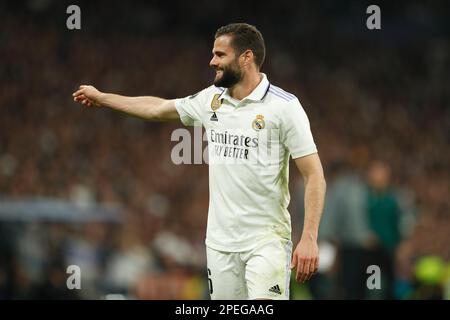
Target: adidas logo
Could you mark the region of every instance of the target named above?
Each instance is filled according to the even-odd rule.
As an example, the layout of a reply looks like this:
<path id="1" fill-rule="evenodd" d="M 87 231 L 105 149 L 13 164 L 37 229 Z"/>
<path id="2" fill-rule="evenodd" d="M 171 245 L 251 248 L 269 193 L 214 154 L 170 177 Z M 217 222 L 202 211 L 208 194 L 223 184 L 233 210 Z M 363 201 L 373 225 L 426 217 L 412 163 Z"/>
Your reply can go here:
<path id="1" fill-rule="evenodd" d="M 281 295 L 281 291 L 279 286 L 278 284 L 274 286 L 269 289 L 269 291 L 274 293 L 279 294 Z"/>
<path id="2" fill-rule="evenodd" d="M 218 119 L 216 113 L 214 112 L 210 119 L 210 121 L 218 121 Z"/>

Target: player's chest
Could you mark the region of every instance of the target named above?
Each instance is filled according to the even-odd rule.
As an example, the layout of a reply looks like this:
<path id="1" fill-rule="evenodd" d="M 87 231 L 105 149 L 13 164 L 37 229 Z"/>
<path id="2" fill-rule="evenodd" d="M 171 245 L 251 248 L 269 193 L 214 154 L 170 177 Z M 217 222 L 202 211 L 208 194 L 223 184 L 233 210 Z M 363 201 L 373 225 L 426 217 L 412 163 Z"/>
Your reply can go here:
<path id="1" fill-rule="evenodd" d="M 207 129 L 220 129 L 225 130 L 229 129 L 238 130 L 247 130 L 257 132 L 264 131 L 268 129 L 274 129 L 278 128 L 277 115 L 269 107 L 259 104 L 248 104 L 244 106 L 235 106 L 226 104 L 222 104 L 219 108 L 214 109 L 212 108 L 208 111 L 204 120 L 204 127 Z"/>

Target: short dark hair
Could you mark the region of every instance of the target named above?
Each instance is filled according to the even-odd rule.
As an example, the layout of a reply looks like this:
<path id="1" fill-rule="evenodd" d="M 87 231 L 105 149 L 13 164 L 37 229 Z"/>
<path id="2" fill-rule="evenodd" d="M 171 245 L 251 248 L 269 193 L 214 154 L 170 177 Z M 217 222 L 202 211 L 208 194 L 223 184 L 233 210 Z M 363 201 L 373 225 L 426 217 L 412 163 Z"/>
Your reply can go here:
<path id="1" fill-rule="evenodd" d="M 221 27 L 216 31 L 215 35 L 215 39 L 221 36 L 226 35 L 232 35 L 232 40 L 231 44 L 239 55 L 243 53 L 245 50 L 249 49 L 252 51 L 255 58 L 255 63 L 260 69 L 265 59 L 265 45 L 263 37 L 261 33 L 255 26 L 245 23 L 232 23 Z"/>

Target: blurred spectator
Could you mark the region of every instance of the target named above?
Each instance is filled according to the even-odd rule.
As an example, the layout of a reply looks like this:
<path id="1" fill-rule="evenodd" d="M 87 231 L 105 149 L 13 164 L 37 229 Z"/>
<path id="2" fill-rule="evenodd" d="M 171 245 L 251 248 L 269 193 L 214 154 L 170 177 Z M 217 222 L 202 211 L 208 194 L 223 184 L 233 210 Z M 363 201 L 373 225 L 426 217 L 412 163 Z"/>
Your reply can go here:
<path id="1" fill-rule="evenodd" d="M 0 196 L 16 199 L 31 196 L 72 200 L 82 206 L 94 202 L 120 202 L 124 207 L 124 225 L 135 227 L 113 228 L 96 223 L 83 226 L 38 221 L 30 225 L 0 221 L 0 296 L 6 298 L 26 298 L 36 294 L 48 297 L 57 297 L 67 263 L 80 265 L 87 284 L 78 297 L 87 298 L 103 297 L 110 290 L 133 291 L 138 298 L 158 298 L 159 279 L 168 280 L 174 271 L 177 276 L 166 296 L 180 297 L 173 292 L 188 278 L 182 297 L 204 297 L 200 283 L 206 283 L 204 252 L 204 239 L 208 205 L 208 169 L 206 165 L 174 165 L 170 159 L 171 133 L 179 124 L 149 123 L 108 110 L 81 108 L 72 102 L 71 93 L 81 83 L 93 83 L 103 90 L 131 95 L 155 95 L 170 98 L 186 96 L 210 85 L 213 76 L 208 67 L 214 30 L 229 20 L 222 12 L 237 12 L 231 3 L 193 5 L 179 7 L 180 0 L 156 6 L 137 0 L 132 8 L 125 2 L 107 6 L 87 1 L 82 3 L 83 25 L 81 31 L 67 31 L 59 14 L 65 10 L 63 2 L 47 1 L 37 8 L 28 2 L 0 2 L 2 29 L 0 33 L 0 107 Z M 403 297 L 413 297 L 416 283 L 414 267 L 421 257 L 433 255 L 449 263 L 450 195 L 450 152 L 448 145 L 450 122 L 449 94 L 450 44 L 446 26 L 448 3 L 444 1 L 423 4 L 418 1 L 396 7 L 395 21 L 383 20 L 390 27 L 369 35 L 359 24 L 361 19 L 349 19 L 348 14 L 360 14 L 365 8 L 340 4 L 334 15 L 321 9 L 323 2 L 299 3 L 283 0 L 257 12 L 252 4 L 240 3 L 238 20 L 247 20 L 261 28 L 267 43 L 267 57 L 263 70 L 272 82 L 297 95 L 308 114 L 328 180 L 328 192 L 320 237 L 332 261 L 337 248 L 336 264 L 319 274 L 327 280 L 313 290 L 315 297 L 362 298 L 366 277 L 362 262 L 363 252 L 377 243 L 395 255 L 395 276 Z M 404 194 L 396 200 L 402 214 L 400 220 L 388 218 L 389 232 L 380 226 L 379 204 L 391 202 L 372 193 L 370 221 L 366 219 L 364 174 L 369 159 L 376 159 L 381 153 L 392 174 L 389 185 Z M 339 168 L 332 177 L 328 172 L 339 159 L 344 159 L 345 168 Z M 337 274 L 342 286 L 329 287 Z M 193 16 L 196 23 L 186 23 L 185 16 Z M 413 212 L 417 210 L 417 221 L 404 211 Z M 298 172 L 291 170 L 293 180 L 299 177 Z M 293 208 L 302 202 L 293 198 Z M 184 249 L 176 256 L 178 243 Z M 127 276 L 121 270 L 132 270 Z M 411 6 L 420 10 L 407 10 Z"/>
<path id="2" fill-rule="evenodd" d="M 375 238 L 374 243 L 369 250 L 367 265 L 377 265 L 381 270 L 381 298 L 386 299 L 394 299 L 394 288 L 395 276 L 394 259 L 397 246 L 401 240 L 400 227 L 400 222 L 401 212 L 396 198 L 390 184 L 390 178 L 391 174 L 389 166 L 381 161 L 374 161 L 369 165 L 368 176 L 367 211 L 369 224 L 371 231 Z"/>
<path id="3" fill-rule="evenodd" d="M 366 188 L 365 183 L 360 174 L 353 168 L 353 169 L 341 163 L 340 172 L 336 174 L 336 178 L 328 183 L 326 202 L 326 206 L 320 232 L 320 240 L 331 242 L 338 247 L 336 282 L 334 288 L 336 296 L 343 299 L 364 299 L 366 288 L 366 267 L 367 251 L 373 244 L 374 239 L 366 215 Z"/>
<path id="4" fill-rule="evenodd" d="M 136 225 L 132 227 L 125 228 L 120 232 L 119 239 L 118 248 L 110 255 L 109 259 L 106 263 L 104 291 L 111 293 L 120 294 L 125 296 L 129 296 L 132 290 L 137 284 L 140 279 L 147 274 L 156 273 L 159 269 L 157 263 L 150 250 L 141 240 L 139 236 L 140 232 Z"/>
<path id="5" fill-rule="evenodd" d="M 106 241 L 106 231 L 105 226 L 99 223 L 89 223 L 82 226 L 82 232 L 73 237 L 69 238 L 67 246 L 65 249 L 64 263 L 68 266 L 75 265 L 79 267 L 81 271 L 82 281 L 82 289 L 80 293 L 82 298 L 87 299 L 94 299 L 100 295 L 100 287 L 101 275 L 103 274 L 106 255 L 106 248 L 103 242 Z"/>

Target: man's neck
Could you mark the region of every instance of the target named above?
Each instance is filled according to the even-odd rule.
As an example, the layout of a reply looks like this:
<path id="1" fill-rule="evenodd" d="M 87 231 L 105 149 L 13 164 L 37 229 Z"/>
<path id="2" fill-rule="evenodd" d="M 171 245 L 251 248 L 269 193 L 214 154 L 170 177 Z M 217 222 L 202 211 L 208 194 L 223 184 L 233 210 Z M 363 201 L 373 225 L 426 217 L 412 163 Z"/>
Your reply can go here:
<path id="1" fill-rule="evenodd" d="M 244 76 L 244 77 L 239 83 L 234 86 L 229 88 L 228 92 L 231 97 L 240 101 L 241 100 L 248 96 L 259 84 L 262 80 L 263 76 L 259 71 L 255 71 L 257 72 L 254 72 Z"/>

